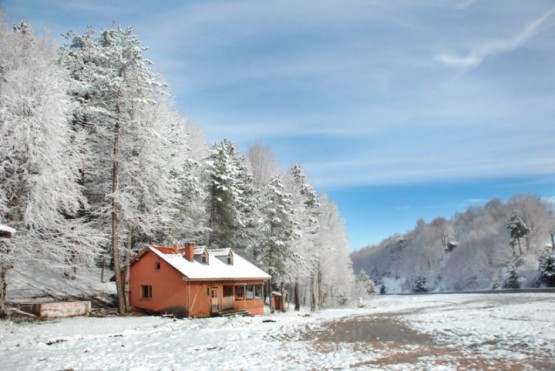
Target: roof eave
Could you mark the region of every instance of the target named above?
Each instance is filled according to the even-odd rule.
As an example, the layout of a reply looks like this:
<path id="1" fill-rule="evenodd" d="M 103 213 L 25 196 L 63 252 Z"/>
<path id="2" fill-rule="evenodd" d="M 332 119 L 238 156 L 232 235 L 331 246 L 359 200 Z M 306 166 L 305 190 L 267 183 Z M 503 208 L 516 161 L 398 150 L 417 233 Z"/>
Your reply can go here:
<path id="1" fill-rule="evenodd" d="M 270 279 L 270 277 L 247 277 L 227 278 L 229 277 L 223 278 L 213 278 L 215 277 L 207 278 L 187 278 L 184 274 L 183 276 L 184 280 L 186 280 L 190 282 L 215 282 L 222 281 L 226 282 L 247 281 L 266 281 Z"/>

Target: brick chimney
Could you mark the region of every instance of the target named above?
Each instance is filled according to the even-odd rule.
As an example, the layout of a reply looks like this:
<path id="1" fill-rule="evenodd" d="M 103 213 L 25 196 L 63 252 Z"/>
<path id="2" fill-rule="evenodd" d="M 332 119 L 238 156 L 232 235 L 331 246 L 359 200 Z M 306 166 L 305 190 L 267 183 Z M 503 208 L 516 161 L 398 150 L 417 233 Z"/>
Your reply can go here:
<path id="1" fill-rule="evenodd" d="M 194 252 L 195 248 L 193 243 L 186 243 L 184 249 L 184 253 L 185 257 L 188 261 L 193 262 L 194 260 Z"/>

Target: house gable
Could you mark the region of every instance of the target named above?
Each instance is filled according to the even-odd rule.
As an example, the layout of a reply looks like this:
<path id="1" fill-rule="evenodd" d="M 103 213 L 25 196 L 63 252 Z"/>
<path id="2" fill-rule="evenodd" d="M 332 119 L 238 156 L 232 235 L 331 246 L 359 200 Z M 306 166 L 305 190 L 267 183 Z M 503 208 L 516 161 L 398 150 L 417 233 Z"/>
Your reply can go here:
<path id="1" fill-rule="evenodd" d="M 196 248 L 194 252 L 194 258 L 198 263 L 205 264 L 210 264 L 210 257 L 208 251 L 205 247 L 199 247 L 201 248 Z"/>
<path id="2" fill-rule="evenodd" d="M 169 264 L 150 251 L 147 250 L 142 253 L 139 258 L 135 260 L 131 268 L 130 277 L 130 300 L 133 306 L 146 310 L 159 311 L 163 308 L 174 306 L 187 307 L 187 291 L 186 284 L 182 279 L 182 274 Z M 150 297 L 143 295 L 149 291 Z"/>

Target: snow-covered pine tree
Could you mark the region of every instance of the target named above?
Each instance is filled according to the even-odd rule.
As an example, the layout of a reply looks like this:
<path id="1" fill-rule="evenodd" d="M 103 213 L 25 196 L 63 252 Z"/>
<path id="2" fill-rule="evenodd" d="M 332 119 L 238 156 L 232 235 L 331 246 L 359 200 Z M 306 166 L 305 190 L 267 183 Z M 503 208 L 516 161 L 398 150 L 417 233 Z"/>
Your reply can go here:
<path id="1" fill-rule="evenodd" d="M 78 165 L 79 153 L 74 150 L 69 122 L 71 103 L 67 94 L 69 79 L 60 61 L 57 47 L 45 37 L 36 36 L 27 25 L 21 24 L 10 31 L 3 21 L 0 27 L 0 221 L 19 231 L 11 242 L 11 248 L 2 251 L 0 258 L 1 277 L 5 277 L 5 270 L 15 265 L 32 260 L 50 269 L 68 269 L 73 272 L 78 264 L 90 264 L 97 250 L 99 233 L 91 229 L 84 221 L 82 216 L 87 204 L 78 184 Z M 4 298 L 0 296 L 0 306 Z"/>
<path id="2" fill-rule="evenodd" d="M 360 291 L 361 294 L 365 296 L 368 295 L 373 294 L 375 291 L 375 285 L 373 281 L 363 269 L 356 277 L 356 282 Z"/>
<path id="3" fill-rule="evenodd" d="M 506 271 L 502 287 L 508 289 L 520 289 L 521 285 L 522 278 L 519 272 L 519 269 L 522 265 L 522 261 L 520 257 L 517 257 L 511 261 Z"/>
<path id="4" fill-rule="evenodd" d="M 99 226 L 106 229 L 111 225 L 111 250 L 114 262 L 119 312 L 125 312 L 125 290 L 120 271 L 120 246 L 125 242 L 130 250 L 136 237 L 146 240 L 167 236 L 166 224 L 175 213 L 175 201 L 178 195 L 179 180 L 176 173 L 184 161 L 182 148 L 173 146 L 170 138 L 185 142 L 184 132 L 172 116 L 170 106 L 165 100 L 165 88 L 160 79 L 151 69 L 151 64 L 144 56 L 144 50 L 131 28 L 125 29 L 115 26 L 101 32 L 98 38 L 91 28 L 81 35 L 67 34 L 71 42 L 68 51 L 67 65 L 73 80 L 72 96 L 79 105 L 74 113 L 74 128 L 85 138 L 87 158 L 82 169 L 83 180 L 89 200 L 93 207 L 94 217 Z"/>
<path id="5" fill-rule="evenodd" d="M 529 231 L 523 238 L 523 246 L 527 252 L 538 255 L 542 253 L 545 244 L 549 242 L 548 238 L 555 224 L 552 206 L 545 200 L 534 194 L 523 194 L 512 196 L 507 205 L 514 215 L 515 213 L 526 226 Z"/>
<path id="6" fill-rule="evenodd" d="M 521 256 L 523 252 L 522 250 L 521 239 L 530 234 L 530 230 L 524 221 L 517 215 L 514 213 L 507 223 L 507 228 L 510 237 L 509 242 L 513 250 L 513 254 L 516 255 L 515 245 L 518 245 L 519 249 L 519 256 Z"/>
<path id="7" fill-rule="evenodd" d="M 247 169 L 245 157 L 239 153 L 234 144 L 229 139 L 225 139 L 215 145 L 205 163 L 206 172 L 205 177 L 208 190 L 208 210 L 209 220 L 208 224 L 209 230 L 207 242 L 208 247 L 231 247 L 242 252 L 246 250 L 252 242 L 251 234 L 253 225 L 253 209 L 252 200 L 253 196 L 252 178 Z"/>
<path id="8" fill-rule="evenodd" d="M 542 253 L 539 258 L 539 267 L 538 265 L 539 273 L 539 284 L 549 287 L 555 287 L 555 252 L 552 247 L 546 247 Z"/>
<path id="9" fill-rule="evenodd" d="M 319 203 L 317 195 L 300 165 L 293 165 L 287 175 L 287 187 L 292 196 L 293 212 L 294 218 L 299 227 L 300 232 L 294 243 L 295 249 L 300 258 L 296 267 L 293 267 L 295 276 L 294 297 L 295 310 L 300 310 L 301 294 L 301 284 L 308 286 L 310 279 L 310 273 L 313 269 L 316 263 L 316 254 L 315 241 L 319 218 Z"/>
<path id="10" fill-rule="evenodd" d="M 264 191 L 263 203 L 260 209 L 260 214 L 259 233 L 260 239 L 254 249 L 253 254 L 255 261 L 265 269 L 272 276 L 272 280 L 268 284 L 268 291 L 271 291 L 278 283 L 283 289 L 283 285 L 290 282 L 295 278 L 294 271 L 294 267 L 298 264 L 299 256 L 294 248 L 293 243 L 298 237 L 299 233 L 299 229 L 298 225 L 294 219 L 292 205 L 291 194 L 286 191 L 281 178 L 278 176 L 273 178 Z"/>

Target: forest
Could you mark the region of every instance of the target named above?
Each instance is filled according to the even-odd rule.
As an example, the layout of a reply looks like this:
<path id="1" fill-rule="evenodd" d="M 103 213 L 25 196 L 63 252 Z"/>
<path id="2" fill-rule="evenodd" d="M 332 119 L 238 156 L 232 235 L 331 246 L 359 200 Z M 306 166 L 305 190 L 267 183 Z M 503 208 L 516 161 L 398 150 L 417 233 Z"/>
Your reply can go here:
<path id="1" fill-rule="evenodd" d="M 439 217 L 427 224 L 423 219 L 418 220 L 414 229 L 404 234 L 392 236 L 375 246 L 369 246 L 352 254 L 354 269 L 359 275 L 361 281 L 373 283 L 376 289 L 385 293 L 511 289 L 555 286 L 555 221 L 552 204 L 533 194 L 514 195 L 506 204 L 498 199 L 492 199 L 484 206 L 474 206 L 463 212 L 457 213 L 450 219 Z"/>
<path id="2" fill-rule="evenodd" d="M 69 31 L 62 46 L 49 36 L 36 34 L 30 25 L 24 23 L 11 27 L 4 18 L 0 23 L 0 223 L 17 231 L 12 239 L 0 239 L 0 315 L 5 313 L 5 299 L 11 270 L 21 269 L 31 262 L 40 269 L 72 280 L 86 267 L 91 267 L 101 259 L 111 260 L 115 275 L 119 313 L 126 313 L 126 283 L 121 274 L 136 252 L 148 244 L 169 245 L 190 242 L 211 248 L 229 247 L 270 273 L 274 287 L 290 291 L 297 307 L 302 304 L 315 309 L 343 304 L 352 298 L 356 283 L 351 264 L 347 235 L 336 205 L 324 194 L 318 194 L 300 164 L 283 169 L 268 147 L 255 143 L 243 154 L 229 137 L 209 146 L 201 129 L 175 108 L 170 88 L 145 56 L 146 50 L 131 28 L 111 27 L 98 32 L 90 28 L 80 35 Z"/>

